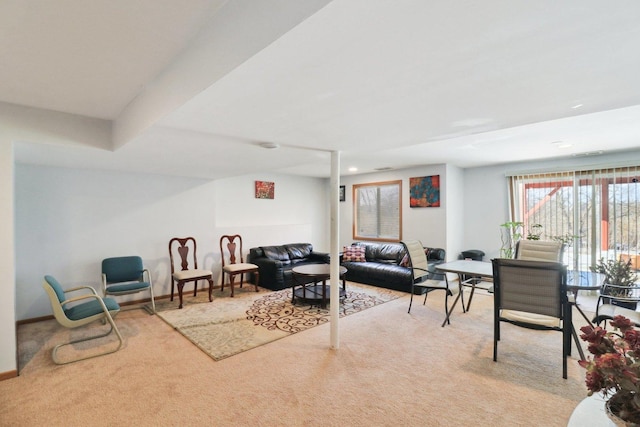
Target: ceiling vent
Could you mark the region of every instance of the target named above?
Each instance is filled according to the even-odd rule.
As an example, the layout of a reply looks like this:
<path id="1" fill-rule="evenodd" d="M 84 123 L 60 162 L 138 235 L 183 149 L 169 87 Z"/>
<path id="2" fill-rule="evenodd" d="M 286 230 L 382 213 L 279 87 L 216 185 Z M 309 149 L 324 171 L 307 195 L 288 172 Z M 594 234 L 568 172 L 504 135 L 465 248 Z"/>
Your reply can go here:
<path id="1" fill-rule="evenodd" d="M 278 144 L 271 142 L 263 142 L 258 145 L 261 147 L 267 149 L 275 149 L 279 148 L 279 144 Z"/>

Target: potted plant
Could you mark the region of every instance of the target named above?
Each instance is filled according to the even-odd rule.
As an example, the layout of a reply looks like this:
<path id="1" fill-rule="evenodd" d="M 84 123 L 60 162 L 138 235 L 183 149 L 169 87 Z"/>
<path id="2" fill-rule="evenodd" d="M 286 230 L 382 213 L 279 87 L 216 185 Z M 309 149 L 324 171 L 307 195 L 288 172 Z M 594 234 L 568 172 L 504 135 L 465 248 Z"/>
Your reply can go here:
<path id="1" fill-rule="evenodd" d="M 572 246 L 575 239 L 581 237 L 568 232 L 564 233 L 566 234 L 550 236 L 551 241 L 557 241 L 561 243 L 566 249 L 566 247 L 570 247 Z"/>
<path id="2" fill-rule="evenodd" d="M 604 288 L 607 295 L 611 295 L 612 299 L 609 301 L 614 304 L 624 306 L 632 309 L 636 309 L 636 302 L 622 301 L 614 299 L 615 297 L 622 298 L 629 298 L 632 294 L 632 289 L 637 279 L 637 274 L 631 269 L 631 261 L 615 260 L 601 258 L 595 266 L 590 267 L 591 271 L 603 274 L 605 278 L 604 282 L 613 286 Z"/>
<path id="3" fill-rule="evenodd" d="M 588 325 L 581 328 L 581 339 L 589 343 L 588 349 L 593 355 L 593 359 L 580 360 L 579 365 L 586 369 L 586 385 L 588 389 L 588 396 L 599 391 L 608 399 L 605 404 L 606 413 L 614 422 L 622 420 L 625 424 L 617 422 L 616 425 L 640 425 L 640 331 L 634 329 L 630 320 L 622 316 L 615 316 L 610 323 L 614 330 L 609 332 L 598 326 Z"/>
<path id="4" fill-rule="evenodd" d="M 543 225 L 537 223 L 530 226 L 526 237 L 527 240 L 540 240 L 541 238 Z"/>
<path id="5" fill-rule="evenodd" d="M 501 229 L 501 239 L 502 245 L 500 251 L 500 256 L 503 258 L 514 258 L 516 244 L 523 236 L 522 232 L 524 226 L 524 222 L 516 222 L 510 221 L 500 225 Z"/>

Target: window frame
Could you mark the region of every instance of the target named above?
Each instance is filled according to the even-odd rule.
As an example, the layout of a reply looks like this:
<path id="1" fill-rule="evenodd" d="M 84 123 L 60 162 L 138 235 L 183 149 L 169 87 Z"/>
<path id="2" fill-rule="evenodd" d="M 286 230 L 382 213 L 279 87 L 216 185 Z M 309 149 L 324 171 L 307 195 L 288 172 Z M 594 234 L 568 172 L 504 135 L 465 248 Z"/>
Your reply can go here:
<path id="1" fill-rule="evenodd" d="M 399 180 L 385 181 L 357 184 L 353 184 L 352 189 L 353 217 L 352 226 L 352 235 L 354 240 L 361 240 L 387 242 L 399 242 L 402 238 L 402 179 Z M 360 207 L 358 193 L 361 188 L 377 188 L 379 193 L 380 187 L 387 186 L 393 186 L 397 186 L 398 196 L 398 204 L 397 208 L 398 216 L 398 237 L 380 237 L 380 219 L 377 220 L 377 227 L 378 231 L 376 237 L 358 235 L 358 211 Z"/>

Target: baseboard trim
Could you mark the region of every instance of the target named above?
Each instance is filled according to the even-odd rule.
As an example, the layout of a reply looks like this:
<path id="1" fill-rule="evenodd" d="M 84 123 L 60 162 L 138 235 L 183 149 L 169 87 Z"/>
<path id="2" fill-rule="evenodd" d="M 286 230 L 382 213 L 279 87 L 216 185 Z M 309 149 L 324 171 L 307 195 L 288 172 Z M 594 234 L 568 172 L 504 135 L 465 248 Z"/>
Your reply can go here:
<path id="1" fill-rule="evenodd" d="M 18 374 L 17 370 L 11 370 L 13 371 L 9 371 L 0 373 L 0 381 L 8 380 L 9 379 L 15 378 L 19 375 Z"/>
<path id="2" fill-rule="evenodd" d="M 49 315 L 45 316 L 20 320 L 16 322 L 17 326 L 25 324 L 34 323 L 42 321 L 54 319 L 54 315 Z M 142 304 L 149 303 L 151 299 L 148 298 L 120 303 L 121 306 L 124 307 Z M 155 296 L 154 300 L 168 299 L 170 298 L 170 294 L 165 294 L 167 295 Z M 198 292 L 204 291 L 208 291 L 208 286 L 198 289 Z M 214 289 L 221 288 L 218 286 L 214 286 Z M 193 292 L 192 288 L 189 292 Z M 177 291 L 175 296 L 177 299 Z"/>

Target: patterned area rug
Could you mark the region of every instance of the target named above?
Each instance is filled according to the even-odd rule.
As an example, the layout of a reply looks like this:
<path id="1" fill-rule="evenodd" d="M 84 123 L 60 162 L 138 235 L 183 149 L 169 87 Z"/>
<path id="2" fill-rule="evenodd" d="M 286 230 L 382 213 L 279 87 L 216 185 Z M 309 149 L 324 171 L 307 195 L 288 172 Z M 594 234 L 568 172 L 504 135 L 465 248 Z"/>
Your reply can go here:
<path id="1" fill-rule="evenodd" d="M 219 360 L 316 326 L 329 322 L 330 318 L 329 307 L 323 309 L 296 300 L 294 305 L 291 301 L 291 288 L 274 292 L 261 289 L 256 294 L 254 286 L 246 286 L 236 290 L 234 298 L 229 297 L 227 289 L 222 297 L 218 291 L 214 291 L 214 302 L 208 302 L 207 290 L 198 291 L 198 297 L 185 291 L 183 309 L 177 309 L 177 295 L 174 301 L 162 300 L 156 302 L 157 315 L 215 360 Z M 404 293 L 381 288 L 352 283 L 347 283 L 346 297 L 340 303 L 340 318 L 396 299 Z"/>

